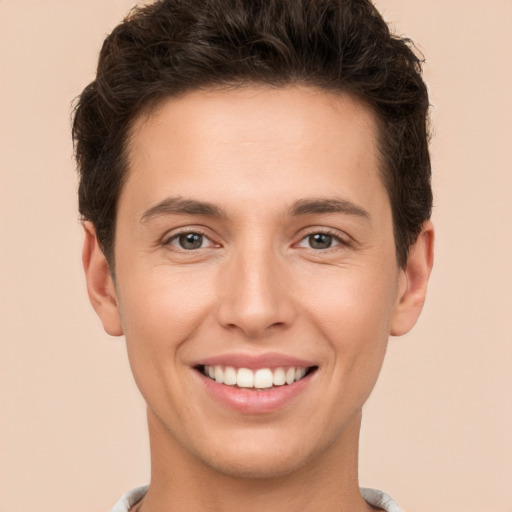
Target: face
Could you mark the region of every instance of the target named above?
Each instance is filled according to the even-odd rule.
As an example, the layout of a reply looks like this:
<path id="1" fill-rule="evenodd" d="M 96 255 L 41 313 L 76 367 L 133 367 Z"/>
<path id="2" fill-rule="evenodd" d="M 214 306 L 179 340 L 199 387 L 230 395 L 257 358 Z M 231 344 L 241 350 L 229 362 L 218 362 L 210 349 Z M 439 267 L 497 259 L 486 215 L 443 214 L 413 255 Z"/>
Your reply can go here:
<path id="1" fill-rule="evenodd" d="M 116 279 L 112 310 L 107 313 L 110 332 L 125 333 L 132 373 L 148 405 L 151 427 L 165 433 L 158 442 L 178 444 L 195 459 L 223 473 L 265 476 L 283 474 L 303 467 L 343 441 L 349 425 L 355 421 L 377 378 L 406 286 L 406 271 L 397 268 L 390 203 L 379 170 L 374 116 L 364 105 L 348 96 L 331 94 L 307 88 L 268 89 L 260 86 L 232 90 L 197 91 L 165 102 L 134 124 L 129 154 L 129 171 L 119 202 L 115 248 Z"/>

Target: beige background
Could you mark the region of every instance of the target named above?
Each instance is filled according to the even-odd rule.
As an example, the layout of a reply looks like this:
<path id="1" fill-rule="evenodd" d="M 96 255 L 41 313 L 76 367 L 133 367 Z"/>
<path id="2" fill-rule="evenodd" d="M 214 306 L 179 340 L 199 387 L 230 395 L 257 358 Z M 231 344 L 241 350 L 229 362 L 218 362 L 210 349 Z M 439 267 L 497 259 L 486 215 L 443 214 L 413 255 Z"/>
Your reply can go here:
<path id="1" fill-rule="evenodd" d="M 433 147 L 437 257 L 426 310 L 417 328 L 407 337 L 391 340 L 387 361 L 376 389 L 367 406 L 362 437 L 361 484 L 381 488 L 392 494 L 409 512 L 512 512 L 512 207 L 510 153 L 512 141 L 511 0 L 377 0 L 377 4 L 398 32 L 417 40 L 427 57 L 426 75 L 432 96 L 435 137 Z M 93 78 L 96 58 L 103 38 L 135 2 L 130 0 L 0 0 L 1 101 L 0 108 L 1 192 L 0 201 L 1 243 L 0 328 L 0 512 L 79 512 L 108 510 L 122 492 L 148 480 L 148 461 L 144 407 L 131 378 L 122 341 L 105 336 L 87 300 L 80 264 L 81 231 L 77 220 L 74 166 L 69 132 L 71 99 Z"/>

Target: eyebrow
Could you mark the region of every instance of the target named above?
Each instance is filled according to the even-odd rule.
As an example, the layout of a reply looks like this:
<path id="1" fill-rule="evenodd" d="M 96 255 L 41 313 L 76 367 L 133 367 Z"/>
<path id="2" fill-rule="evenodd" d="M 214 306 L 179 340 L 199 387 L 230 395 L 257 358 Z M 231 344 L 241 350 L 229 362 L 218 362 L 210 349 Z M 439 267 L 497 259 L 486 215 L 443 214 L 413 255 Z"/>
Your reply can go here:
<path id="1" fill-rule="evenodd" d="M 322 198 L 316 198 L 312 199 L 302 199 L 295 202 L 289 209 L 289 215 L 294 216 L 329 213 L 339 213 L 361 217 L 368 219 L 370 219 L 370 214 L 363 208 L 349 201 L 341 199 L 333 198 L 326 199 Z"/>
<path id="2" fill-rule="evenodd" d="M 153 218 L 163 215 L 182 214 L 215 217 L 225 217 L 226 215 L 222 209 L 212 203 L 183 198 L 181 197 L 169 197 L 144 212 L 141 217 L 141 222 L 143 223 L 147 222 Z"/>
<path id="3" fill-rule="evenodd" d="M 224 210 L 218 206 L 212 203 L 179 197 L 169 197 L 158 203 L 144 212 L 141 217 L 141 222 L 145 223 L 153 218 L 164 215 L 181 214 L 225 218 L 227 216 Z M 315 214 L 338 213 L 357 216 L 369 219 L 370 215 L 365 209 L 349 201 L 335 198 L 314 198 L 312 199 L 302 199 L 294 202 L 288 210 L 288 215 L 293 216 L 299 216 Z"/>

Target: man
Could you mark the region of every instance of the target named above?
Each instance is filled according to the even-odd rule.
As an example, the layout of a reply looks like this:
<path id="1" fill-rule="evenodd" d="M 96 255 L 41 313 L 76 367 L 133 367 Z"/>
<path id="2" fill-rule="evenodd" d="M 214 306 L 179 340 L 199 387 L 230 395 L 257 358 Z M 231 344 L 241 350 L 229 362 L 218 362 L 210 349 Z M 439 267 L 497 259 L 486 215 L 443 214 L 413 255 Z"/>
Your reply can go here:
<path id="1" fill-rule="evenodd" d="M 85 229 L 83 259 L 90 299 L 109 335 L 124 335 L 134 377 L 147 405 L 151 453 L 151 484 L 125 494 L 112 511 L 339 511 L 400 510 L 390 497 L 379 491 L 359 489 L 357 473 L 358 440 L 362 407 L 374 386 L 385 354 L 388 336 L 409 332 L 421 312 L 433 259 L 433 228 L 429 220 L 432 202 L 427 134 L 428 99 L 418 60 L 405 41 L 393 36 L 371 3 L 363 0 L 163 1 L 133 11 L 107 38 L 101 52 L 96 80 L 83 91 L 75 111 L 74 134 L 80 178 L 80 207 Z"/>

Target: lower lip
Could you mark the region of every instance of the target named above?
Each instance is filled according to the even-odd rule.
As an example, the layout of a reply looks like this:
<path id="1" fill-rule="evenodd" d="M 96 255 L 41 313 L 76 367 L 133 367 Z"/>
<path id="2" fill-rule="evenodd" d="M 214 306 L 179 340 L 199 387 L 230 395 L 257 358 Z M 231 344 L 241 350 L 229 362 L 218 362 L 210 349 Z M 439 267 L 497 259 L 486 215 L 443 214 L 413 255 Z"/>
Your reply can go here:
<path id="1" fill-rule="evenodd" d="M 204 385 L 213 398 L 225 406 L 236 411 L 248 414 L 262 414 L 276 411 L 284 407 L 294 400 L 301 393 L 305 390 L 315 372 L 310 373 L 297 382 L 260 390 L 240 388 L 217 383 L 216 381 L 197 372 Z"/>

